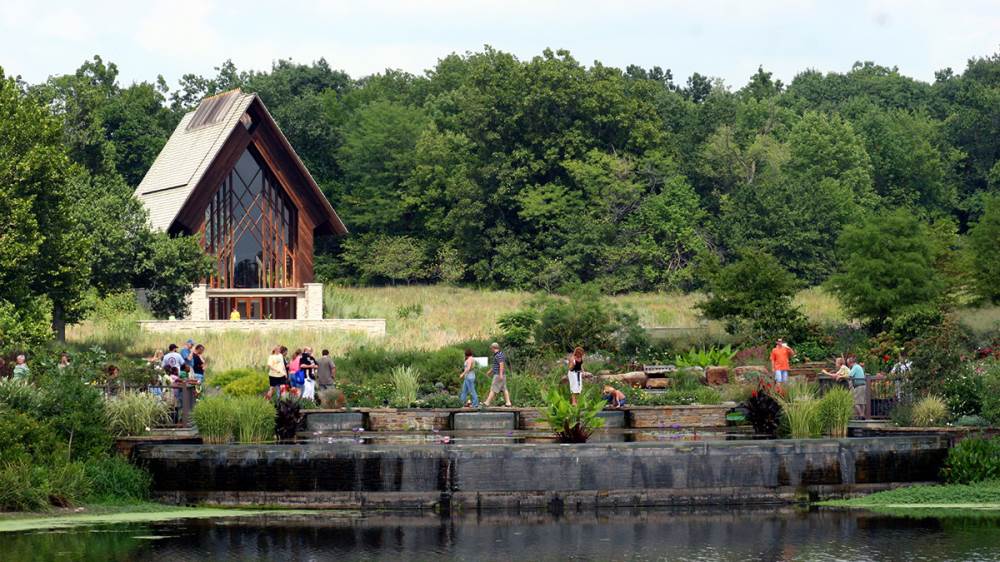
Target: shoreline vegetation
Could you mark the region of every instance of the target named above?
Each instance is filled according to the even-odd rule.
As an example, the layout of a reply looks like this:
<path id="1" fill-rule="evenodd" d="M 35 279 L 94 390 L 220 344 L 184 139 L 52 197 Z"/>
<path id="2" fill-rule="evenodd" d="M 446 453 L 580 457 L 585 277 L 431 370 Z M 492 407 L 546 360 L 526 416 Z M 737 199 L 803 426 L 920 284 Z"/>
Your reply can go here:
<path id="1" fill-rule="evenodd" d="M 904 515 L 911 510 L 958 510 L 995 511 L 1000 516 L 1000 481 L 993 480 L 968 484 L 922 484 L 878 492 L 861 497 L 848 499 L 823 501 L 815 504 L 822 507 L 865 509 L 883 513 L 898 513 Z"/>

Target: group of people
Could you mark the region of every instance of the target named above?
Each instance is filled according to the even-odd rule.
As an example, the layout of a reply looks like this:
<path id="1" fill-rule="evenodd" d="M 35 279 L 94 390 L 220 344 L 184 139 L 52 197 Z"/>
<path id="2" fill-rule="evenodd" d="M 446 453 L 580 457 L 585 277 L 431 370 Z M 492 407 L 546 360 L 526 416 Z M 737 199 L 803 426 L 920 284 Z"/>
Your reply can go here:
<path id="1" fill-rule="evenodd" d="M 852 392 L 855 415 L 859 418 L 865 417 L 867 397 L 866 387 L 867 381 L 866 374 L 863 367 L 858 361 L 856 356 L 852 354 L 846 357 L 837 357 L 835 361 L 835 370 L 831 372 L 825 369 L 821 373 L 839 382 L 848 385 Z M 770 354 L 770 359 L 775 382 L 780 383 L 787 382 L 791 359 L 797 354 L 783 339 L 778 338 L 775 345 Z"/>
<path id="2" fill-rule="evenodd" d="M 204 381 L 207 363 L 206 350 L 204 344 L 196 344 L 193 339 L 188 339 L 181 348 L 175 343 L 170 343 L 165 354 L 162 350 L 158 350 L 147 360 L 151 366 L 162 370 L 167 381 L 172 387 L 181 384 L 192 384 L 201 385 Z"/>
<path id="3" fill-rule="evenodd" d="M 492 358 L 490 365 L 492 376 L 489 394 L 484 402 L 480 404 L 475 384 L 476 378 L 474 352 L 470 349 L 465 349 L 465 358 L 459 379 L 463 382 L 459 397 L 460 402 L 466 407 L 478 408 L 482 406 L 489 407 L 497 395 L 503 395 L 506 407 L 511 407 L 512 403 L 507 385 L 508 362 L 498 343 L 494 342 L 490 347 Z M 567 379 L 570 390 L 571 401 L 575 406 L 582 391 L 584 350 L 580 347 L 576 347 L 566 360 L 568 367 Z M 609 385 L 604 385 L 602 392 L 603 397 L 611 408 L 621 408 L 625 406 L 626 400 L 624 393 Z"/>
<path id="4" fill-rule="evenodd" d="M 287 346 L 280 345 L 273 348 L 267 362 L 270 389 L 269 396 L 275 393 L 281 393 L 283 388 L 294 389 L 298 395 L 308 399 L 315 399 L 318 391 L 334 388 L 336 373 L 336 365 L 328 349 L 323 349 L 319 358 L 314 357 L 312 347 L 306 347 L 295 350 L 289 359 Z"/>

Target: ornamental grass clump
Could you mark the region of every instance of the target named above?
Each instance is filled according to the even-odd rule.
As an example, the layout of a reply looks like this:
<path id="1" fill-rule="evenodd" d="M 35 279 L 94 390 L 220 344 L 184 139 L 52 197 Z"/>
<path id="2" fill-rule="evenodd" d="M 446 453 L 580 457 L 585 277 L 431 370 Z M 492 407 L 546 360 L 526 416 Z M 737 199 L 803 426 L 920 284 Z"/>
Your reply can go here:
<path id="1" fill-rule="evenodd" d="M 914 405 L 911 414 L 913 425 L 917 427 L 931 427 L 944 425 L 949 416 L 947 407 L 943 399 L 934 395 L 930 395 L 923 398 Z"/>
<path id="2" fill-rule="evenodd" d="M 417 400 L 417 394 L 419 386 L 419 373 L 414 369 L 408 366 L 397 366 L 391 372 L 391 379 L 393 386 L 392 396 L 389 403 L 394 407 L 399 408 L 404 408 L 408 407 Z"/>
<path id="3" fill-rule="evenodd" d="M 199 434 L 205 443 L 214 444 L 227 443 L 233 436 L 236 424 L 236 418 L 235 399 L 227 396 L 208 396 L 199 401 L 193 411 L 193 418 Z"/>
<path id="4" fill-rule="evenodd" d="M 783 386 L 783 392 L 774 392 L 773 396 L 781 408 L 792 438 L 805 438 L 818 436 L 822 433 L 823 427 L 820 411 L 820 402 L 816 397 L 816 387 L 807 383 L 793 382 Z"/>
<path id="5" fill-rule="evenodd" d="M 846 437 L 849 423 L 854 411 L 853 402 L 853 396 L 850 390 L 838 386 L 828 390 L 820 400 L 819 409 L 819 415 L 825 432 L 833 437 Z"/>
<path id="6" fill-rule="evenodd" d="M 604 420 L 598 416 L 605 406 L 605 401 L 595 392 L 585 392 L 580 394 L 576 405 L 572 404 L 568 398 L 556 387 L 552 387 L 545 397 L 546 405 L 539 410 L 542 420 L 546 422 L 555 433 L 558 441 L 562 443 L 583 443 L 587 441 L 594 430 L 604 426 Z"/>
<path id="7" fill-rule="evenodd" d="M 235 428 L 235 435 L 240 443 L 259 443 L 272 440 L 275 434 L 276 414 L 275 407 L 266 399 L 250 396 L 246 397 L 234 398 Z"/>
<path id="8" fill-rule="evenodd" d="M 125 392 L 116 396 L 105 398 L 105 412 L 110 432 L 117 437 L 145 435 L 151 428 L 169 421 L 170 417 L 170 410 L 166 402 L 159 397 L 146 392 Z"/>

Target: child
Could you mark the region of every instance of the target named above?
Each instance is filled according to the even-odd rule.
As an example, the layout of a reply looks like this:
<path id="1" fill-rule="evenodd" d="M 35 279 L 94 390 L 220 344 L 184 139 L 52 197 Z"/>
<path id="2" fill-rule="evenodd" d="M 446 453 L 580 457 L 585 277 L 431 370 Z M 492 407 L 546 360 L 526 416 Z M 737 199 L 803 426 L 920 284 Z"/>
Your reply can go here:
<path id="1" fill-rule="evenodd" d="M 626 405 L 626 397 L 624 393 L 617 389 L 609 385 L 604 385 L 602 393 L 603 397 L 611 408 L 617 409 L 622 408 Z"/>

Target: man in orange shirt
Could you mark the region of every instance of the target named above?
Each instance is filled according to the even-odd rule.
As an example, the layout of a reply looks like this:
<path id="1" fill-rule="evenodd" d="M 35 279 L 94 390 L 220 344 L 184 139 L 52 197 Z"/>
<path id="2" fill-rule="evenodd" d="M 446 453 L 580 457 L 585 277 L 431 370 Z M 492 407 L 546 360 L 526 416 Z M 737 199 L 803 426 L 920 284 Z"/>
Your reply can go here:
<path id="1" fill-rule="evenodd" d="M 791 357 L 795 355 L 795 351 L 784 342 L 780 337 L 776 342 L 776 346 L 771 350 L 770 358 L 776 382 L 780 383 L 788 381 L 788 372 Z"/>

